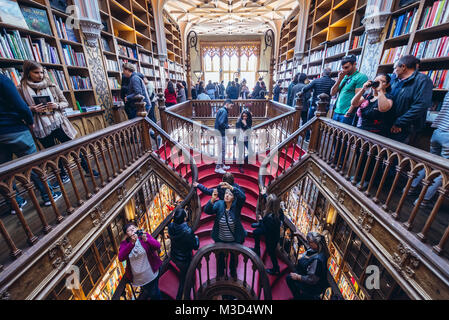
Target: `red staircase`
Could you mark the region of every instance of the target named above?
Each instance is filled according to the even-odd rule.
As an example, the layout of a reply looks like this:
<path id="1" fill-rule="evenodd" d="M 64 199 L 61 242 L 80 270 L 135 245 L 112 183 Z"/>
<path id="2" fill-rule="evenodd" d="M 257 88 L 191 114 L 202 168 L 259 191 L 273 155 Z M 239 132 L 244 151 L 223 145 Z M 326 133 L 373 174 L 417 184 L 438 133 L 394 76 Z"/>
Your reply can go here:
<path id="1" fill-rule="evenodd" d="M 248 234 L 243 245 L 250 247 L 254 247 L 254 240 L 252 236 L 253 229 L 250 224 L 256 221 L 256 210 L 259 191 L 258 184 L 259 163 L 256 165 L 244 165 L 244 174 L 240 173 L 238 169 L 238 165 L 231 165 L 229 172 L 233 173 L 236 183 L 244 189 L 246 196 L 246 202 L 242 210 L 241 220 L 244 227 Z M 278 258 L 281 274 L 277 276 L 268 275 L 272 291 L 272 298 L 275 300 L 287 300 L 293 297 L 286 283 L 285 279 L 289 272 L 287 265 L 280 259 Z M 205 161 L 198 155 L 194 155 L 198 169 L 198 182 L 209 188 L 217 186 L 222 179 L 222 175 L 215 172 L 215 165 L 209 161 Z M 173 299 L 175 298 L 178 287 L 178 279 L 179 271 L 173 262 L 170 262 L 169 268 L 162 276 L 159 282 L 160 289 L 164 294 Z M 200 240 L 200 247 L 213 243 L 211 236 L 215 216 L 206 215 L 203 211 L 201 217 L 196 233 Z M 265 244 L 262 237 L 261 244 L 261 257 L 267 269 L 272 267 L 271 260 L 265 249 Z M 198 189 L 202 209 L 211 197 L 204 194 Z M 291 162 L 292 148 L 289 148 L 286 157 L 281 156 L 280 162 L 282 166 L 284 161 Z M 175 167 L 183 166 L 182 161 L 174 160 Z M 238 268 L 238 273 L 242 271 L 243 264 L 239 263 Z M 183 175 L 190 181 L 190 171 Z M 299 157 L 300 152 L 295 149 L 295 157 Z M 160 150 L 160 155 L 164 158 L 164 152 Z M 170 159 L 168 165 L 172 166 Z M 184 172 L 183 168 L 180 172 Z"/>

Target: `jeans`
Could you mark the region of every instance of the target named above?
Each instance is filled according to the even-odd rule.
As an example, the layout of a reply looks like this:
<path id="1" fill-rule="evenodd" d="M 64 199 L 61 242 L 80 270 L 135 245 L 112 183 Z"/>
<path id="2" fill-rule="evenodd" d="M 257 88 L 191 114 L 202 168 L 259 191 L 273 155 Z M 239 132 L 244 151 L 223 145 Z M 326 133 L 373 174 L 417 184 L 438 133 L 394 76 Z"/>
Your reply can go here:
<path id="1" fill-rule="evenodd" d="M 267 243 L 266 241 L 266 248 L 268 255 L 269 255 L 272 262 L 272 267 L 273 269 L 278 271 L 279 270 L 279 266 L 276 254 L 276 252 L 277 242 L 274 246 L 272 243 Z M 254 247 L 258 253 L 259 251 L 260 253 L 260 236 L 264 233 L 258 228 L 256 228 L 253 232 L 253 236 L 255 241 L 255 245 Z"/>
<path id="2" fill-rule="evenodd" d="M 55 139 L 62 143 L 66 142 L 71 141 L 71 140 L 64 131 L 61 127 L 59 127 L 51 132 L 51 134 L 43 138 L 39 138 L 40 143 L 45 147 L 43 148 L 49 148 L 56 145 L 56 143 Z M 82 154 L 80 153 L 81 166 L 88 175 L 89 171 L 88 166 L 86 160 Z M 67 176 L 67 173 L 65 169 L 62 161 L 60 160 L 58 164 L 61 174 L 62 177 Z"/>
<path id="3" fill-rule="evenodd" d="M 226 136 L 222 135 L 221 138 L 221 153 L 219 154 L 218 161 L 216 165 L 216 169 L 218 169 L 222 168 L 225 163 L 226 147 Z"/>
<path id="4" fill-rule="evenodd" d="M 127 104 L 126 103 L 124 109 L 127 115 L 128 119 L 129 120 L 133 119 L 137 117 L 137 108 L 131 105 Z"/>
<path id="5" fill-rule="evenodd" d="M 242 168 L 243 164 L 248 164 L 249 162 L 249 156 L 252 152 L 250 149 L 249 143 L 248 141 L 244 141 L 243 144 L 241 141 L 237 141 L 238 145 L 238 157 L 237 162 L 239 165 L 240 168 L 241 166 Z M 245 148 L 247 150 L 247 154 L 245 157 Z"/>
<path id="6" fill-rule="evenodd" d="M 33 138 L 30 132 L 27 130 L 23 131 L 5 134 L 0 134 L 0 149 L 2 150 L 0 153 L 0 164 L 11 161 L 14 153 L 18 157 L 22 157 L 37 152 L 36 146 L 34 142 Z M 44 202 L 50 199 L 47 194 L 43 184 L 36 173 L 32 170 L 30 177 L 36 187 L 39 191 Z M 21 197 L 17 195 L 16 199 L 19 205 L 24 201 Z M 14 189 L 16 189 L 15 184 L 13 185 Z"/>
<path id="7" fill-rule="evenodd" d="M 161 300 L 161 293 L 159 289 L 158 283 L 159 279 L 159 274 L 154 280 L 147 284 L 141 287 L 141 293 L 138 298 L 138 300 L 148 300 L 149 297 L 152 300 Z"/>
<path id="8" fill-rule="evenodd" d="M 353 125 L 354 117 L 354 115 L 353 115 L 349 117 L 345 117 L 345 114 L 342 114 L 334 113 L 333 118 L 333 120 L 350 125 Z"/>
<path id="9" fill-rule="evenodd" d="M 182 262 L 174 260 L 174 262 L 179 269 L 180 270 L 179 275 L 179 285 L 177 293 L 176 300 L 181 300 L 185 282 L 186 275 L 191 261 L 190 259 Z"/>
<path id="10" fill-rule="evenodd" d="M 433 154 L 438 155 L 446 159 L 449 159 L 449 131 L 445 131 L 440 129 L 436 129 L 433 133 L 430 143 L 430 152 Z M 440 175 L 434 179 L 433 183 L 429 186 L 423 200 L 431 200 L 436 193 L 438 189 L 442 183 L 442 176 Z M 413 188 L 416 188 L 425 176 L 425 171 L 423 168 L 418 174 L 418 176 L 413 180 L 412 185 Z"/>
<path id="11" fill-rule="evenodd" d="M 226 266 L 225 261 L 225 254 L 223 253 L 219 253 L 217 261 L 217 277 L 223 277 Z M 236 259 L 236 255 L 231 253 L 230 255 L 230 259 L 229 263 L 230 273 L 232 277 L 236 277 L 237 275 L 237 271 L 238 259 Z"/>

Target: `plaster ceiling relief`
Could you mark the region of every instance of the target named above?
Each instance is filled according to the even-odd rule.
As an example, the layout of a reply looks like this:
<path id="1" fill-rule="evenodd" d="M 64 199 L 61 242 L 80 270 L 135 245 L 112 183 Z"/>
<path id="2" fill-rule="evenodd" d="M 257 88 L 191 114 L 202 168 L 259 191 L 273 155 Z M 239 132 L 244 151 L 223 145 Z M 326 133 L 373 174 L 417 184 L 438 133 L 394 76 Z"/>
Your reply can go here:
<path id="1" fill-rule="evenodd" d="M 168 13 L 178 24 L 182 22 L 190 23 L 192 26 L 191 30 L 195 31 L 200 35 L 235 35 L 264 34 L 270 27 L 268 21 L 278 20 L 283 20 L 289 17 L 292 12 L 298 5 L 298 0 L 168 0 L 165 4 L 164 8 Z"/>

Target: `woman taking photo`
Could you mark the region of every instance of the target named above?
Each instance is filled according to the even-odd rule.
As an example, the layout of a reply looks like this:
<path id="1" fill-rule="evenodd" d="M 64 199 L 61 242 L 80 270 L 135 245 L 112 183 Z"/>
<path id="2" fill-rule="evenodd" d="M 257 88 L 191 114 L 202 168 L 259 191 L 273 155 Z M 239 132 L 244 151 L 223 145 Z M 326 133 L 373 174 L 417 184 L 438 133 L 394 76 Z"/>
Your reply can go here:
<path id="1" fill-rule="evenodd" d="M 165 100 L 165 105 L 168 107 L 172 106 L 176 104 L 177 104 L 177 97 L 174 85 L 172 81 L 169 81 L 167 85 L 167 87 L 164 92 L 166 101 Z"/>
<path id="2" fill-rule="evenodd" d="M 161 295 L 158 284 L 159 278 L 159 269 L 162 264 L 158 251 L 162 245 L 148 233 L 140 230 L 132 223 L 128 223 L 122 228 L 126 236 L 125 240 L 121 242 L 119 250 L 118 258 L 120 262 L 126 261 L 125 277 L 135 286 L 141 287 L 141 293 L 138 299 L 143 300 L 150 298 L 153 300 L 161 300 Z"/>
<path id="3" fill-rule="evenodd" d="M 249 135 L 250 131 L 247 132 L 248 129 L 251 129 L 252 125 L 252 115 L 248 109 L 244 109 L 241 114 L 236 123 L 236 129 L 239 129 L 238 144 L 239 156 L 238 160 L 239 166 L 239 171 L 244 174 L 243 163 L 248 164 L 248 157 L 250 153 L 249 146 Z M 245 147 L 248 153 L 244 158 L 245 151 Z"/>
<path id="4" fill-rule="evenodd" d="M 386 135 L 389 128 L 388 121 L 388 111 L 390 111 L 393 105 L 393 98 L 391 94 L 390 77 L 389 75 L 380 73 L 376 77 L 374 81 L 369 80 L 364 84 L 362 89 L 352 99 L 350 108 L 345 116 L 349 117 L 355 108 L 358 108 L 357 113 L 359 119 L 357 127 L 375 133 L 382 135 Z"/>
<path id="5" fill-rule="evenodd" d="M 44 76 L 44 68 L 37 62 L 28 60 L 23 63 L 23 76 L 18 89 L 21 95 L 33 113 L 34 121 L 33 134 L 46 149 L 55 145 L 57 139 L 61 144 L 76 138 L 77 132 L 68 119 L 63 113 L 64 108 L 70 108 L 68 103 L 62 92 L 56 84 L 54 84 Z M 59 166 L 63 183 L 70 181 L 61 160 Z M 81 164 L 86 174 L 89 174 L 88 166 L 84 157 L 80 154 Z M 45 104 L 35 102 L 40 100 L 50 101 Z M 94 176 L 98 176 L 98 172 L 93 170 Z"/>
<path id="6" fill-rule="evenodd" d="M 213 189 L 212 198 L 209 200 L 204 209 L 205 214 L 215 215 L 215 220 L 212 232 L 212 238 L 216 243 L 220 242 L 229 243 L 236 243 L 243 244 L 246 234 L 246 233 L 240 220 L 241 211 L 246 199 L 244 192 L 239 187 L 235 187 L 226 182 L 221 182 L 220 186 L 225 189 L 224 200 L 219 200 L 218 195 L 218 189 Z M 221 277 L 224 276 L 225 264 L 225 258 L 224 253 L 220 253 L 217 260 L 217 277 Z M 231 254 L 230 261 L 230 273 L 233 278 L 237 278 L 237 264 L 238 262 L 234 254 Z"/>

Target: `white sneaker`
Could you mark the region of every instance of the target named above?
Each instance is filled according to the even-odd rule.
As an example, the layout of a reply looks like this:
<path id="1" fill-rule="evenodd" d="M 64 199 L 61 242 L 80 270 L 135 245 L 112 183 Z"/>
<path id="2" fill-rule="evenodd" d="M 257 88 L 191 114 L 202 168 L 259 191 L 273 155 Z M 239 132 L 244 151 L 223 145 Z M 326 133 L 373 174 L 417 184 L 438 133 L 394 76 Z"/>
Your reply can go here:
<path id="1" fill-rule="evenodd" d="M 220 169 L 215 169 L 215 172 L 220 174 L 224 174 L 227 172 L 222 168 L 218 168 Z"/>
<path id="2" fill-rule="evenodd" d="M 223 168 L 225 170 L 229 170 L 230 168 L 230 166 L 223 165 L 222 169 Z"/>

